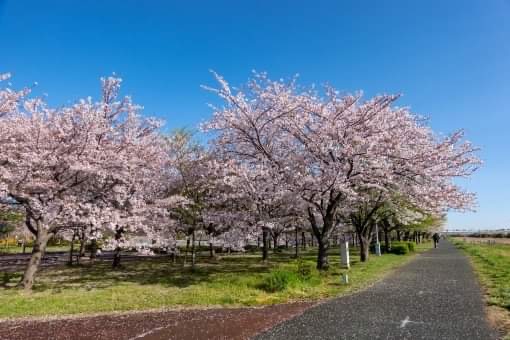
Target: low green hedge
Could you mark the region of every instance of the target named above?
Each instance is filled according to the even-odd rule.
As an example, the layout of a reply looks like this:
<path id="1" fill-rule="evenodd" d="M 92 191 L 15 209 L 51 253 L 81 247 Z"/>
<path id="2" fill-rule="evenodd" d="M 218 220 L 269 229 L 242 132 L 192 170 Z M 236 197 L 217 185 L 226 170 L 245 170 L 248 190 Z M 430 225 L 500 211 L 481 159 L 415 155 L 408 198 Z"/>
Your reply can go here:
<path id="1" fill-rule="evenodd" d="M 391 245 L 391 249 L 390 253 L 396 254 L 399 255 L 404 255 L 415 251 L 415 243 L 413 242 L 393 242 Z"/>
<path id="2" fill-rule="evenodd" d="M 397 255 L 405 255 L 409 253 L 409 248 L 407 244 L 392 244 L 390 252 Z"/>

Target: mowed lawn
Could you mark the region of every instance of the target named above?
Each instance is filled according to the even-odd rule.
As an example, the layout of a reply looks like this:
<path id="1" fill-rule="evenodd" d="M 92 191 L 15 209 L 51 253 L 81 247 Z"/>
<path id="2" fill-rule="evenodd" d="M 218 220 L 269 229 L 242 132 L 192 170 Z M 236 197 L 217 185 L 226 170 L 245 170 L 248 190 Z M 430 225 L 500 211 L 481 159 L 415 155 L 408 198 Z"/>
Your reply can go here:
<path id="1" fill-rule="evenodd" d="M 474 266 L 479 275 L 481 282 L 487 289 L 489 297 L 489 304 L 499 306 L 510 310 L 510 244 L 496 244 L 492 245 L 484 244 L 476 244 L 455 240 L 455 244 L 467 254 L 471 257 Z"/>
<path id="2" fill-rule="evenodd" d="M 0 318 L 98 313 L 105 312 L 155 309 L 159 308 L 226 307 L 253 306 L 333 297 L 359 290 L 373 283 L 397 267 L 411 260 L 415 254 L 430 248 L 430 242 L 418 245 L 416 253 L 405 255 L 386 254 L 380 257 L 371 256 L 369 262 L 361 263 L 356 250 L 351 250 L 352 267 L 349 271 L 340 269 L 337 247 L 330 250 L 330 270 L 321 274 L 314 269 L 306 279 L 295 273 L 300 273 L 299 268 L 314 267 L 316 249 L 309 249 L 301 254 L 301 264 L 288 252 L 270 254 L 270 262 L 262 264 L 259 252 L 240 255 L 228 255 L 218 260 L 200 258 L 195 269 L 172 263 L 167 260 L 155 259 L 124 263 L 122 269 L 112 270 L 110 263 L 97 263 L 93 266 L 63 266 L 43 269 L 38 276 L 33 293 L 27 294 L 14 288 L 22 273 L 9 274 L 0 272 Z M 268 291 L 267 284 L 269 277 L 279 277 L 276 272 L 290 278 L 286 286 L 280 290 Z M 349 273 L 349 284 L 341 284 L 341 273 Z"/>

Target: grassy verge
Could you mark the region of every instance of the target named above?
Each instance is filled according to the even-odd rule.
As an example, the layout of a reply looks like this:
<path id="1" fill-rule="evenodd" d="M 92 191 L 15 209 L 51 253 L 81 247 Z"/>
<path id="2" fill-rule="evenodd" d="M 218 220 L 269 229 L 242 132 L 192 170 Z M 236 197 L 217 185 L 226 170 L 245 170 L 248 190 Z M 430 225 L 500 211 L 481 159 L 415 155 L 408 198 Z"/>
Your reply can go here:
<path id="1" fill-rule="evenodd" d="M 475 244 L 454 240 L 454 244 L 465 252 L 470 258 L 474 268 L 477 273 L 482 284 L 486 289 L 488 298 L 487 301 L 490 306 L 496 306 L 507 311 L 502 311 L 496 312 L 498 320 L 495 321 L 508 333 L 506 339 L 510 339 L 510 244 L 496 244 L 492 245 L 484 244 Z"/>
<path id="2" fill-rule="evenodd" d="M 358 262 L 358 254 L 356 250 L 351 250 L 352 268 L 348 270 L 350 284 L 340 284 L 340 274 L 348 271 L 339 269 L 338 249 L 332 249 L 330 257 L 330 270 L 324 273 L 318 273 L 314 268 L 306 279 L 299 276 L 299 268 L 315 266 L 315 249 L 301 253 L 301 264 L 287 252 L 271 254 L 269 264 L 260 263 L 260 254 L 231 255 L 215 261 L 201 258 L 195 270 L 159 260 L 148 260 L 126 263 L 123 269 L 112 271 L 108 263 L 97 263 L 93 266 L 67 267 L 66 266 L 42 269 L 33 293 L 28 295 L 13 288 L 21 273 L 4 275 L 3 283 L 0 275 L 0 318 L 15 317 L 59 315 L 168 308 L 219 306 L 231 307 L 240 306 L 254 306 L 331 297 L 349 293 L 363 288 L 373 283 L 395 268 L 409 261 L 414 255 L 400 255 L 386 254 L 380 257 L 371 256 L 370 260 L 365 263 Z M 289 277 L 282 289 L 275 291 L 268 291 L 266 285 L 270 277 L 275 276 L 275 272 L 283 272 Z M 430 248 L 429 243 L 418 247 L 417 252 Z"/>

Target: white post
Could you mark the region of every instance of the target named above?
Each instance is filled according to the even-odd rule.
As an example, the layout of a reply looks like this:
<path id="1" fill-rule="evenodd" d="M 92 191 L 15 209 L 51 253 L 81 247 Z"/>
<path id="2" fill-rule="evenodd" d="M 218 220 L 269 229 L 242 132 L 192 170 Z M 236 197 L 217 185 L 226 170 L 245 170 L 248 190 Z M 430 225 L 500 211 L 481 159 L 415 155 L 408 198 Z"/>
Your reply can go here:
<path id="1" fill-rule="evenodd" d="M 349 269 L 350 267 L 349 248 L 349 243 L 347 242 L 342 242 L 340 245 L 341 264 L 343 268 Z"/>
<path id="2" fill-rule="evenodd" d="M 379 239 L 378 228 L 378 224 L 376 221 L 375 226 L 376 239 L 375 250 L 376 256 L 381 256 L 381 251 Z"/>

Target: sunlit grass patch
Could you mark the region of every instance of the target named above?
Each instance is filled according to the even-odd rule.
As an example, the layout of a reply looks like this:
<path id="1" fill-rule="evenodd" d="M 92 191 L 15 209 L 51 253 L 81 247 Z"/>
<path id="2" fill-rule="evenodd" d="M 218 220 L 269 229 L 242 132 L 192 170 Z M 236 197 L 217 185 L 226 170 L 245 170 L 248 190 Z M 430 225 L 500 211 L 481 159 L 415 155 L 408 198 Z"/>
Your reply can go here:
<path id="1" fill-rule="evenodd" d="M 498 318 L 496 326 L 501 327 L 508 333 L 505 339 L 510 339 L 510 244 L 495 244 L 491 245 L 487 244 L 471 243 L 463 242 L 459 240 L 455 240 L 454 242 L 458 248 L 462 249 L 469 256 L 482 284 L 486 289 L 488 299 L 487 300 L 488 304 L 501 308 L 501 313 L 497 313 Z"/>
<path id="2" fill-rule="evenodd" d="M 481 281 L 488 291 L 489 297 L 489 303 L 503 307 L 510 310 L 510 245 L 504 244 L 496 244 L 492 245 L 482 244 L 474 244 L 455 241 L 456 245 L 467 253 L 471 258 L 474 266 L 479 275 Z"/>

